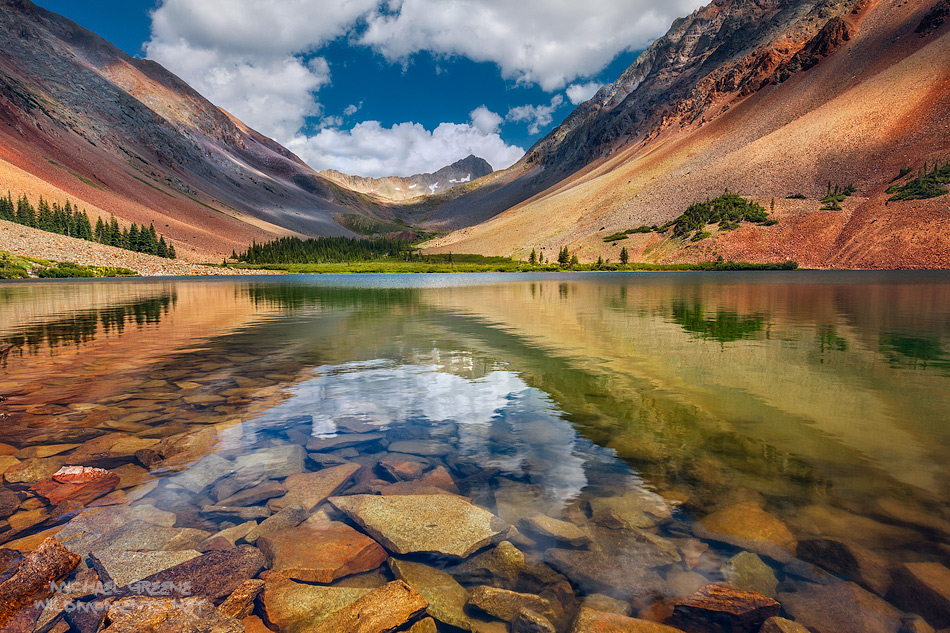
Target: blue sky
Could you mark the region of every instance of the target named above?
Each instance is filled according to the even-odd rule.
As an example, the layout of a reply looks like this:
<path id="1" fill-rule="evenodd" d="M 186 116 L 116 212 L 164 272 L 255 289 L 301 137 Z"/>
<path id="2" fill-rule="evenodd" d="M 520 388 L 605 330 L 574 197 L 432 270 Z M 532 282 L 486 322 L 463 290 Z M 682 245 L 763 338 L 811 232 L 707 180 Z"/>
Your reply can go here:
<path id="1" fill-rule="evenodd" d="M 697 0 L 521 0 L 516 4 L 504 0 L 87 0 L 39 0 L 40 6 L 65 15 L 117 45 L 130 55 L 155 59 L 186 80 L 209 99 L 293 150 L 316 169 L 332 168 L 365 176 L 402 175 L 431 171 L 473 152 L 484 157 L 496 168 L 506 168 L 601 85 L 613 81 L 653 39 L 662 35 L 674 18 L 701 6 Z"/>

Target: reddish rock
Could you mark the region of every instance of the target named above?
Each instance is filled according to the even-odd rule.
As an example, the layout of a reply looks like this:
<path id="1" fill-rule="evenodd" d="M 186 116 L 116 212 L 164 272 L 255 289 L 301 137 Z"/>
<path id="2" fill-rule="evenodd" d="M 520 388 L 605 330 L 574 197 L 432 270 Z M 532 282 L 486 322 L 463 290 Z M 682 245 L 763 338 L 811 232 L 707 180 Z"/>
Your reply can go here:
<path id="1" fill-rule="evenodd" d="M 708 585 L 685 600 L 677 601 L 671 624 L 692 633 L 755 633 L 767 619 L 778 615 L 781 607 L 777 601 L 752 591 L 742 591 L 719 585 Z"/>
<path id="2" fill-rule="evenodd" d="M 21 609 L 37 600 L 42 600 L 51 596 L 50 583 L 63 579 L 80 563 L 80 557 L 69 551 L 53 538 L 47 538 L 40 546 L 26 557 L 12 575 L 0 584 L 0 626 L 6 625 Z"/>
<path id="3" fill-rule="evenodd" d="M 252 579 L 244 582 L 219 606 L 218 611 L 228 616 L 242 620 L 250 615 L 254 608 L 254 602 L 264 589 L 265 581 L 257 579 Z"/>
<path id="4" fill-rule="evenodd" d="M 873 594 L 850 582 L 834 582 L 827 584 L 799 583 L 796 591 L 778 594 L 784 609 L 795 621 L 814 633 L 897 633 L 901 628 L 901 612 L 892 605 Z"/>
<path id="5" fill-rule="evenodd" d="M 57 506 L 68 500 L 73 501 L 80 505 L 87 505 L 93 501 L 113 491 L 119 484 L 120 480 L 118 476 L 103 470 L 104 474 L 86 480 L 78 479 L 74 482 L 66 483 L 61 482 L 54 477 L 40 482 L 31 487 L 30 491 L 46 499 L 52 505 Z"/>
<path id="6" fill-rule="evenodd" d="M 438 466 L 424 475 L 421 480 L 421 483 L 442 489 L 453 494 L 461 494 L 455 481 L 447 469 L 443 466 Z"/>
<path id="7" fill-rule="evenodd" d="M 255 578 L 264 567 L 266 560 L 263 554 L 256 548 L 249 546 L 243 546 L 226 551 L 213 551 L 147 577 L 140 581 L 145 586 L 155 586 L 167 583 L 173 588 L 167 597 L 203 597 L 215 604 L 221 603 L 241 586 L 244 581 Z M 134 590 L 136 582 L 127 589 Z"/>
<path id="8" fill-rule="evenodd" d="M 343 523 L 329 522 L 309 522 L 294 528 L 282 530 L 262 537 L 258 540 L 258 545 L 267 557 L 274 571 L 294 580 L 327 584 L 344 576 L 376 569 L 386 561 L 387 555 L 384 549 L 371 538 Z"/>
<path id="9" fill-rule="evenodd" d="M 396 460 L 384 460 L 379 462 L 377 470 L 383 475 L 388 477 L 393 481 L 406 481 L 420 479 L 426 464 L 418 461 Z"/>
<path id="10" fill-rule="evenodd" d="M 75 484 L 86 483 L 106 476 L 110 474 L 108 470 L 98 468 L 79 466 L 65 466 L 52 475 L 52 479 L 60 483 L 71 483 Z"/>
<path id="11" fill-rule="evenodd" d="M 176 599 L 135 596 L 121 599 L 113 602 L 109 609 L 107 618 L 109 625 L 102 633 L 187 633 L 199 631 L 206 631 L 216 633 L 243 633 L 245 627 L 241 622 L 218 612 L 205 600 L 198 598 L 188 598 Z"/>
<path id="12" fill-rule="evenodd" d="M 717 540 L 765 555 L 781 562 L 790 562 L 792 558 L 791 554 L 796 552 L 797 542 L 785 524 L 753 503 L 743 502 L 720 510 L 703 518 L 697 526 L 697 533 L 700 537 Z"/>
<path id="13" fill-rule="evenodd" d="M 396 580 L 370 592 L 352 604 L 334 613 L 314 626 L 308 633 L 391 633 L 411 622 L 423 613 L 428 606 L 428 602 L 418 593 L 402 581 Z"/>

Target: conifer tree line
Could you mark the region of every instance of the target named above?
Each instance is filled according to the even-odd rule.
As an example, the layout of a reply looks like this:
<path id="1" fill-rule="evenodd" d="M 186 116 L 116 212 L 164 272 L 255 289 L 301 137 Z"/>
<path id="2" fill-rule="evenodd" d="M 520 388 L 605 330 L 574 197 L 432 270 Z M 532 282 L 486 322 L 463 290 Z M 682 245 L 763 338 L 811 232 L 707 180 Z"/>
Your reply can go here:
<path id="1" fill-rule="evenodd" d="M 232 259 L 251 264 L 276 264 L 368 261 L 390 257 L 395 258 L 409 257 L 412 251 L 411 243 L 403 240 L 385 238 L 371 239 L 336 237 L 323 237 L 304 240 L 294 237 L 284 237 L 262 244 L 254 243 L 242 254 L 232 253 Z"/>
<path id="2" fill-rule="evenodd" d="M 86 240 L 138 252 L 173 259 L 177 257 L 174 247 L 155 231 L 154 226 L 145 227 L 132 223 L 131 227 L 121 228 L 114 216 L 107 222 L 99 218 L 94 229 L 86 212 L 73 205 L 68 201 L 62 206 L 55 202 L 51 205 L 41 197 L 35 208 L 24 194 L 15 203 L 9 191 L 6 197 L 0 197 L 0 219 L 9 221 L 48 232 Z"/>

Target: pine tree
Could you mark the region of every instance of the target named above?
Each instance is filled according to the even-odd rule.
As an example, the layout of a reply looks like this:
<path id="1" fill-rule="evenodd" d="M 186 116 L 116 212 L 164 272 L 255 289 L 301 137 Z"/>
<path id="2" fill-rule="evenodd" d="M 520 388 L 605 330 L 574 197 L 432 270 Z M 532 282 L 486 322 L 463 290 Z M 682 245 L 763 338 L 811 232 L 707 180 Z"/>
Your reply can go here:
<path id="1" fill-rule="evenodd" d="M 532 265 L 538 264 L 537 263 L 537 254 L 535 249 L 533 248 L 529 256 L 528 262 Z"/>
<path id="2" fill-rule="evenodd" d="M 558 258 L 558 263 L 562 265 L 568 264 L 570 260 L 570 254 L 566 245 L 559 251 Z"/>
<path id="3" fill-rule="evenodd" d="M 24 195 L 17 201 L 16 222 L 22 225 L 30 227 L 36 227 L 36 217 L 34 208 L 25 195 Z"/>
<path id="4" fill-rule="evenodd" d="M 604 265 L 604 261 L 602 256 L 598 256 L 598 260 L 596 265 L 597 269 L 603 269 Z"/>
<path id="5" fill-rule="evenodd" d="M 627 248 L 623 247 L 620 253 L 620 259 L 621 263 L 625 266 L 629 263 L 629 254 Z"/>
<path id="6" fill-rule="evenodd" d="M 116 247 L 123 247 L 123 234 L 115 217 L 110 215 L 109 230 L 109 245 Z"/>
<path id="7" fill-rule="evenodd" d="M 13 203 L 11 194 L 8 190 L 7 198 L 0 198 L 0 219 L 11 221 L 15 221 L 16 218 L 15 207 Z"/>
<path id="8" fill-rule="evenodd" d="M 579 261 L 576 255 L 577 254 L 575 254 L 571 256 L 570 261 L 570 266 L 575 268 L 578 264 L 579 266 Z"/>

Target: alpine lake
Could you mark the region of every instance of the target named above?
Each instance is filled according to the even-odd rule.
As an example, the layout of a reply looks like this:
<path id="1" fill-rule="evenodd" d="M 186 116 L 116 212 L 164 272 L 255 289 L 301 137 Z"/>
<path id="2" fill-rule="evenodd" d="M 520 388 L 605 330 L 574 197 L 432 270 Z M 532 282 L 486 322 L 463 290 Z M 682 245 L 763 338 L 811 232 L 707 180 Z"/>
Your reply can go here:
<path id="1" fill-rule="evenodd" d="M 727 632 L 910 633 L 950 628 L 950 272 L 800 272 L 351 275 L 3 283 L 0 296 L 0 630 L 66 633 L 177 631 L 326 633 L 365 632 Z"/>

